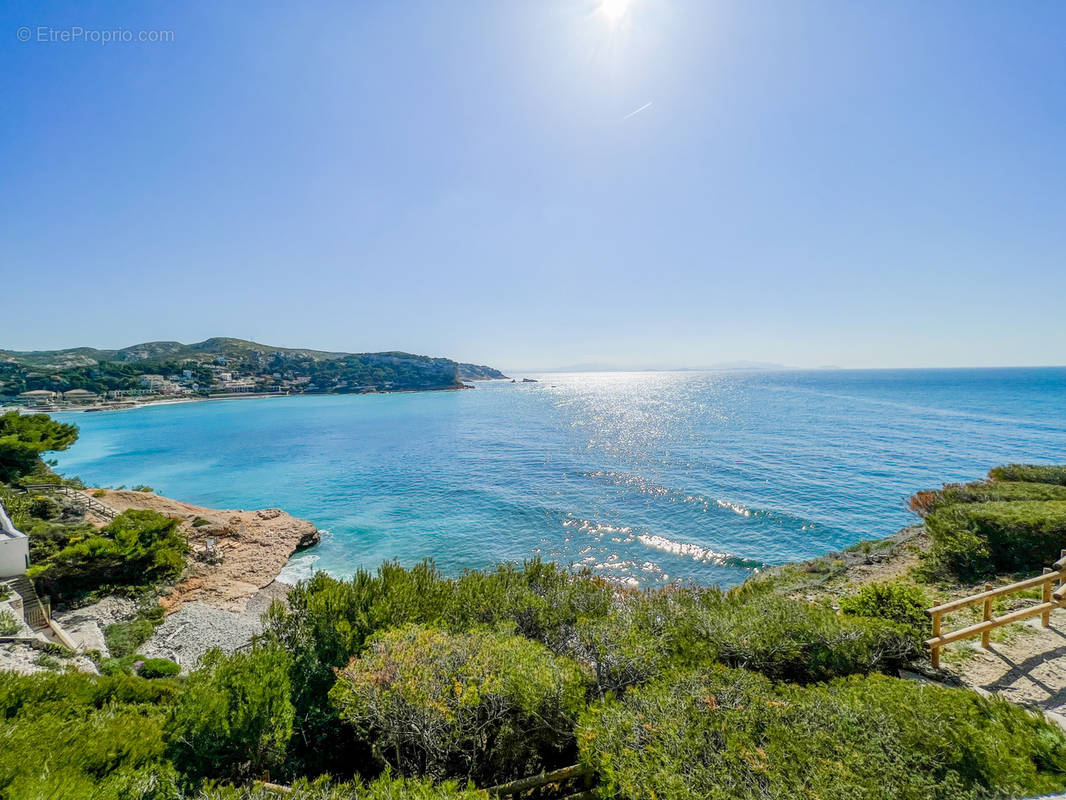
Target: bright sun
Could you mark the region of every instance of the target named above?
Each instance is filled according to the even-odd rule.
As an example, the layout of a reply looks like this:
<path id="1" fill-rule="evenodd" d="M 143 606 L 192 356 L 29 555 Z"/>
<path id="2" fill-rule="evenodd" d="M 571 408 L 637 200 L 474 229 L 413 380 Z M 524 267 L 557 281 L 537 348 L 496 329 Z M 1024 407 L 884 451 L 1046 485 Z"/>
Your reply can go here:
<path id="1" fill-rule="evenodd" d="M 613 23 L 617 23 L 621 21 L 628 11 L 631 4 L 632 0 L 602 0 L 598 10 Z"/>

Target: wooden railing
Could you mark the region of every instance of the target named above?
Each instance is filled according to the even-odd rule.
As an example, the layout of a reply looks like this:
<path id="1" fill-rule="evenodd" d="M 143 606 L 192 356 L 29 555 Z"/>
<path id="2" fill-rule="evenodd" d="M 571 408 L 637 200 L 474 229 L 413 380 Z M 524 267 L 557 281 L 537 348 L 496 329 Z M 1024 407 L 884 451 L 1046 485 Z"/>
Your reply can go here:
<path id="1" fill-rule="evenodd" d="M 24 486 L 26 492 L 55 492 L 72 499 L 88 511 L 109 520 L 113 520 L 119 512 L 83 492 L 61 484 L 37 484 Z"/>
<path id="2" fill-rule="evenodd" d="M 1060 559 L 1050 568 L 1046 568 L 1041 575 L 994 589 L 991 583 L 985 583 L 985 591 L 940 605 L 927 610 L 932 619 L 932 637 L 926 643 L 931 649 L 931 659 L 933 668 L 939 668 L 941 648 L 951 643 L 980 635 L 982 647 L 987 649 L 990 645 L 990 634 L 993 629 L 1012 623 L 1040 616 L 1042 627 L 1049 627 L 1051 611 L 1066 604 L 1066 585 L 1062 584 L 1066 576 L 1066 550 L 1062 550 Z M 1041 602 L 1036 605 L 1021 609 L 996 617 L 992 616 L 993 599 L 1034 588 L 1042 587 Z M 977 605 L 983 605 L 983 619 L 979 622 L 952 632 L 942 632 L 942 620 L 945 615 L 958 610 Z M 1059 585 L 1057 591 L 1054 586 L 1057 581 Z"/>

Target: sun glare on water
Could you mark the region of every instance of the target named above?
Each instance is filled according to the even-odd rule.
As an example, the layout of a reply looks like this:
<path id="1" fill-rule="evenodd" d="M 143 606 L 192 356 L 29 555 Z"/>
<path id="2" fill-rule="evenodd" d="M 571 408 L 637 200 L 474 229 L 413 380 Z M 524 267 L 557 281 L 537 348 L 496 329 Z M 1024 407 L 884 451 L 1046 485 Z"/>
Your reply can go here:
<path id="1" fill-rule="evenodd" d="M 617 24 L 621 22 L 628 12 L 633 0 L 603 0 L 599 7 L 600 12 L 613 24 Z"/>

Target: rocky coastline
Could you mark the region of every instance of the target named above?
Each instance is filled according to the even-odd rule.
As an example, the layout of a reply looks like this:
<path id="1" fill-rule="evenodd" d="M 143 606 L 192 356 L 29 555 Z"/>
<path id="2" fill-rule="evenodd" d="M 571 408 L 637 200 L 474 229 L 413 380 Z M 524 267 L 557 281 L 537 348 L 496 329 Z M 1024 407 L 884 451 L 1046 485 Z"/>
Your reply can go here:
<path id="1" fill-rule="evenodd" d="M 155 511 L 178 520 L 192 550 L 185 576 L 159 601 L 169 613 L 176 611 L 189 602 L 198 602 L 224 611 L 240 613 L 246 611 L 250 600 L 275 581 L 288 560 L 295 552 L 319 543 L 320 534 L 313 524 L 276 508 L 253 510 L 214 509 L 186 503 L 147 492 L 97 489 L 86 491 L 87 495 L 120 512 L 132 509 Z M 95 517 L 93 521 L 100 525 L 106 524 L 106 519 Z"/>

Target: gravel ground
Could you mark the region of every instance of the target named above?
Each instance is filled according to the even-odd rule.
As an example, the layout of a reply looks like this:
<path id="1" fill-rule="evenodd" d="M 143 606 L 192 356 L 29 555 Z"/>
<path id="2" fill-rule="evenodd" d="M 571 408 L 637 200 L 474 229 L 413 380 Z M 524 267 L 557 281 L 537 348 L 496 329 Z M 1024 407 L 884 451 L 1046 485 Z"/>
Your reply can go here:
<path id="1" fill-rule="evenodd" d="M 0 670 L 10 670 L 18 673 L 27 674 L 49 671 L 47 667 L 35 663 L 43 655 L 41 651 L 27 645 L 5 643 L 0 645 Z M 55 658 L 62 667 L 72 665 L 80 671 L 94 674 L 98 671 L 92 661 L 86 657 L 80 656 L 72 659 Z"/>
<path id="2" fill-rule="evenodd" d="M 1052 611 L 1049 628 L 1041 628 L 1039 617 L 1016 626 L 1015 635 L 1003 641 L 993 641 L 988 651 L 978 647 L 979 640 L 971 640 L 944 651 L 948 667 L 968 686 L 996 693 L 1014 703 L 1032 706 L 1056 715 L 1055 722 L 1060 722 L 1066 714 L 1066 609 Z M 958 658 L 963 653 L 968 657 Z"/>
<path id="3" fill-rule="evenodd" d="M 215 647 L 230 652 L 248 643 L 254 635 L 260 633 L 262 628 L 258 615 L 241 614 L 225 611 L 197 602 L 184 603 L 181 609 L 168 616 L 151 637 L 138 651 L 146 656 L 172 659 L 186 670 L 195 669 L 206 650 Z"/>
<path id="4" fill-rule="evenodd" d="M 92 605 L 70 611 L 56 612 L 53 616 L 57 619 L 67 628 L 71 627 L 71 623 L 84 619 L 92 620 L 102 627 L 131 618 L 136 612 L 138 606 L 134 600 L 115 596 L 109 596 Z"/>
<path id="5" fill-rule="evenodd" d="M 83 651 L 98 650 L 105 658 L 109 655 L 103 632 L 107 626 L 132 617 L 136 612 L 137 604 L 129 599 L 111 596 L 104 599 L 95 604 L 71 611 L 57 612 L 53 616 Z"/>

